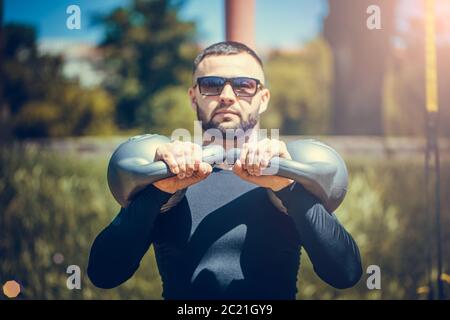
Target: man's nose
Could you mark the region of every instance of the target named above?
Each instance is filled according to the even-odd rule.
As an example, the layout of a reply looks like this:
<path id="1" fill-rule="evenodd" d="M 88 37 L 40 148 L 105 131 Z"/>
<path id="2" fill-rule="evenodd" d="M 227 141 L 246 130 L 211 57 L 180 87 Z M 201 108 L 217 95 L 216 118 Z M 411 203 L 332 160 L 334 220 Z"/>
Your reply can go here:
<path id="1" fill-rule="evenodd" d="M 227 83 L 224 87 L 219 97 L 220 97 L 221 102 L 225 104 L 234 104 L 236 100 L 236 97 L 233 90 L 231 85 Z"/>

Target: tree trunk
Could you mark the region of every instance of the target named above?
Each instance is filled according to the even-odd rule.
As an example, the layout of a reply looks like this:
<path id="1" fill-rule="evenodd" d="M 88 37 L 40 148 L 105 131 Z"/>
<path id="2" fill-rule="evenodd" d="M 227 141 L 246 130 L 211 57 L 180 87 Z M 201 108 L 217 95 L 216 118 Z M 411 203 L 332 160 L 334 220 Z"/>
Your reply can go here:
<path id="1" fill-rule="evenodd" d="M 382 113 L 383 91 L 383 83 L 385 71 L 390 54 L 390 38 L 394 29 L 394 11 L 396 7 L 396 0 L 329 0 L 329 16 L 325 19 L 324 36 L 328 41 L 333 52 L 334 68 L 334 76 L 332 97 L 332 125 L 334 134 L 343 135 L 383 135 L 383 117 Z M 367 25 L 367 20 L 372 16 L 366 11 L 371 4 L 380 7 L 381 17 L 381 29 L 370 30 Z"/>

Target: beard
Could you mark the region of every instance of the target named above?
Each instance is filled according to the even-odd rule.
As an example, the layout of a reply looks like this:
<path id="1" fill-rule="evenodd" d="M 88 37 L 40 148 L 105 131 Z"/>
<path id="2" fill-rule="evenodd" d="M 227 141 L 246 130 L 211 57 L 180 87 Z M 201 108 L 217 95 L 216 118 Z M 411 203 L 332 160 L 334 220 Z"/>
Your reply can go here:
<path id="1" fill-rule="evenodd" d="M 226 140 L 226 133 L 231 131 L 234 133 L 241 130 L 244 132 L 254 128 L 257 124 L 259 120 L 260 116 L 258 110 L 249 114 L 247 119 L 243 119 L 241 113 L 238 114 L 239 122 L 232 126 L 224 126 L 225 121 L 216 121 L 214 116 L 208 119 L 206 114 L 202 111 L 197 102 L 196 104 L 197 118 L 201 122 L 203 131 L 210 129 L 218 129 L 222 134 L 222 138 Z M 220 109 L 228 107 L 227 105 L 220 103 L 213 111 L 210 115 L 214 115 Z"/>

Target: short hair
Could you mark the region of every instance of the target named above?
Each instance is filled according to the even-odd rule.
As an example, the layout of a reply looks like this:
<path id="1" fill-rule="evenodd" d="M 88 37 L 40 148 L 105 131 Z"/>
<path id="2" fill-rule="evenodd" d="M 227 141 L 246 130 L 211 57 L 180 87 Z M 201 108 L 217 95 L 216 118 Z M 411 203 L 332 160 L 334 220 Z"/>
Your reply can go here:
<path id="1" fill-rule="evenodd" d="M 244 52 L 250 54 L 258 63 L 263 70 L 263 65 L 262 61 L 256 53 L 256 52 L 244 44 L 239 42 L 231 41 L 222 41 L 224 42 L 219 42 L 212 45 L 206 48 L 201 52 L 197 56 L 194 61 L 193 70 L 193 74 L 194 74 L 198 66 L 205 57 L 210 56 L 214 56 L 231 55 L 238 54 Z"/>

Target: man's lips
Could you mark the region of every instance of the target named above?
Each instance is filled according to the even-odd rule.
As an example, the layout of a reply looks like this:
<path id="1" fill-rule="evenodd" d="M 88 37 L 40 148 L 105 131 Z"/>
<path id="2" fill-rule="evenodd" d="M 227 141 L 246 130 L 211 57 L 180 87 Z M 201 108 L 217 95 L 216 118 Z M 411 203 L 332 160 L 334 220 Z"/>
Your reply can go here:
<path id="1" fill-rule="evenodd" d="M 233 114 L 239 116 L 239 113 L 235 111 L 231 110 L 221 110 L 216 112 L 215 111 L 214 116 L 220 114 Z"/>

